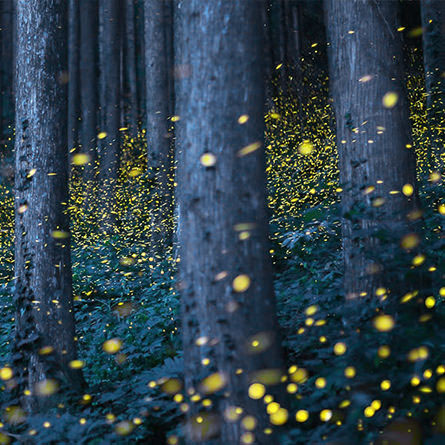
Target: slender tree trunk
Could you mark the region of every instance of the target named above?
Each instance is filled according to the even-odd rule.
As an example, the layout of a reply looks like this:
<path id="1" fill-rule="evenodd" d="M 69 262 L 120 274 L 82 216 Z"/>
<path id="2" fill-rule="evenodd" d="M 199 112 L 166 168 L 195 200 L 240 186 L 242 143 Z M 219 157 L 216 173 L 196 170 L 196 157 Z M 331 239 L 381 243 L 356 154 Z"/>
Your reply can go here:
<path id="1" fill-rule="evenodd" d="M 270 32 L 270 40 L 271 38 L 270 46 L 272 57 L 272 74 L 275 84 L 274 96 L 278 96 L 286 91 L 286 75 L 285 52 L 285 34 L 282 20 L 284 11 L 283 12 L 284 7 L 283 0 L 270 0 L 268 9 L 269 13 L 268 15 Z"/>
<path id="2" fill-rule="evenodd" d="M 412 147 L 408 111 L 408 104 L 404 82 L 403 59 L 401 34 L 397 32 L 397 2 L 380 0 L 325 0 L 326 18 L 330 47 L 329 61 L 331 86 L 337 123 L 337 134 L 344 215 L 342 228 L 345 265 L 344 287 L 347 296 L 373 295 L 376 287 L 388 285 L 385 266 L 390 267 L 390 260 L 383 264 L 377 254 L 383 250 L 377 246 L 377 238 L 372 234 L 380 230 L 390 231 L 399 241 L 406 229 L 406 216 L 416 205 L 415 153 Z M 409 184 L 415 189 L 409 198 L 400 192 L 405 184 Z M 398 246 L 394 245 L 394 251 L 398 251 Z"/>
<path id="3" fill-rule="evenodd" d="M 93 181 L 95 177 L 95 170 L 97 159 L 97 141 L 98 127 L 97 123 L 98 105 L 98 31 L 99 27 L 98 22 L 98 0 L 80 0 L 80 78 L 81 114 L 82 118 L 81 133 L 82 153 L 88 154 L 91 161 L 84 166 L 84 179 L 86 182 Z"/>
<path id="4" fill-rule="evenodd" d="M 214 398 L 214 412 L 200 413 L 193 407 L 189 414 L 187 433 L 188 443 L 238 444 L 243 433 L 239 418 L 230 423 L 227 418 L 235 406 L 243 408 L 243 415 L 253 415 L 258 423 L 255 432 L 255 444 L 277 443 L 272 437 L 262 435 L 267 422 L 264 416 L 264 402 L 250 399 L 248 393 L 249 383 L 261 381 L 258 371 L 273 368 L 279 380 L 282 361 L 278 334 L 267 237 L 268 228 L 265 189 L 265 169 L 263 143 L 264 126 L 263 115 L 264 81 L 262 61 L 263 49 L 261 10 L 256 0 L 211 1 L 203 4 L 201 0 L 183 0 L 178 3 L 175 21 L 175 47 L 176 65 L 184 70 L 177 79 L 176 94 L 177 113 L 181 118 L 177 125 L 178 155 L 178 197 L 181 223 L 180 238 L 180 287 L 182 291 L 182 314 L 186 393 L 209 394 L 221 387 L 224 396 Z M 250 116 L 246 123 L 238 124 L 239 115 Z M 209 359 L 210 366 L 203 366 L 203 358 Z M 214 373 L 210 380 L 203 380 L 206 375 Z"/>
<path id="5" fill-rule="evenodd" d="M 286 76 L 288 91 L 300 95 L 301 91 L 302 74 L 301 59 L 301 20 L 300 16 L 301 5 L 299 1 L 291 0 L 283 0 L 283 15 L 282 19 L 284 36 L 285 50 L 285 55 L 284 59 L 286 71 Z"/>
<path id="6" fill-rule="evenodd" d="M 13 120 L 14 116 L 13 95 L 13 28 L 14 24 L 13 15 L 13 4 L 12 0 L 5 0 L 1 3 L 0 20 L 0 46 L 2 64 L 1 67 L 0 90 L 0 146 L 10 146 L 9 141 L 13 133 Z"/>
<path id="7" fill-rule="evenodd" d="M 68 218 L 65 211 L 68 203 L 67 97 L 67 40 L 68 35 L 67 2 L 63 0 L 17 0 L 18 30 L 16 125 L 16 225 L 15 236 L 16 314 L 15 353 L 13 358 L 17 369 L 19 383 L 38 395 L 37 383 L 52 378 L 65 378 L 73 387 L 80 387 L 82 381 L 80 373 L 69 367 L 69 362 L 76 358 L 72 296 L 69 227 Z M 44 346 L 54 353 L 47 355 L 39 353 Z"/>
<path id="8" fill-rule="evenodd" d="M 153 199 L 151 227 L 151 244 L 154 252 L 159 252 L 169 243 L 171 235 L 168 228 L 172 210 L 172 189 L 169 183 L 169 176 L 171 172 L 171 141 L 172 135 L 170 131 L 171 101 L 171 70 L 172 72 L 170 38 L 169 34 L 172 30 L 170 9 L 173 2 L 162 0 L 146 0 L 144 13 L 145 21 L 145 44 L 147 111 L 147 132 L 148 170 L 154 179 Z"/>
<path id="9" fill-rule="evenodd" d="M 136 39 L 135 16 L 135 4 L 134 0 L 126 0 L 125 5 L 125 30 L 124 51 L 125 87 L 126 117 L 125 122 L 129 129 L 129 135 L 133 138 L 138 134 L 138 99 L 137 76 L 136 53 Z"/>
<path id="10" fill-rule="evenodd" d="M 119 0 L 101 0 L 102 6 L 102 27 L 100 48 L 102 53 L 100 62 L 102 95 L 101 96 L 102 101 L 101 105 L 103 120 L 103 127 L 101 131 L 107 135 L 101 140 L 100 151 L 100 186 L 102 197 L 107 204 L 104 208 L 103 220 L 103 230 L 112 231 L 116 218 L 114 211 L 115 196 L 119 170 L 120 146 L 120 107 L 121 91 L 120 87 L 121 73 L 120 59 L 121 53 L 121 9 Z"/>
<path id="11" fill-rule="evenodd" d="M 436 154 L 444 153 L 443 146 L 443 130 L 437 130 L 437 128 L 443 128 L 445 116 L 445 80 L 444 76 L 445 70 L 445 1 L 441 0 L 421 0 L 421 12 L 423 31 L 423 47 L 425 78 L 425 82 L 427 97 L 426 103 L 430 129 L 431 141 L 438 153 Z"/>
<path id="12" fill-rule="evenodd" d="M 145 65 L 145 35 L 144 29 L 145 25 L 144 14 L 144 6 L 145 0 L 136 0 L 136 15 L 135 20 L 136 42 L 136 62 L 137 66 L 138 112 L 138 122 L 140 129 L 146 126 L 146 88 Z"/>
<path id="13" fill-rule="evenodd" d="M 271 0 L 267 2 L 265 20 L 266 30 L 266 51 L 269 52 L 267 59 L 269 62 L 269 69 L 274 79 L 275 89 L 273 93 L 275 96 L 291 94 L 299 94 L 301 90 L 301 49 L 300 28 L 301 24 L 300 13 L 301 5 L 299 1 L 295 0 Z"/>
<path id="14" fill-rule="evenodd" d="M 68 72 L 69 76 L 68 97 L 68 151 L 78 147 L 79 139 L 80 95 L 79 72 L 79 37 L 80 33 L 79 20 L 79 0 L 69 0 L 69 21 L 68 44 Z"/>

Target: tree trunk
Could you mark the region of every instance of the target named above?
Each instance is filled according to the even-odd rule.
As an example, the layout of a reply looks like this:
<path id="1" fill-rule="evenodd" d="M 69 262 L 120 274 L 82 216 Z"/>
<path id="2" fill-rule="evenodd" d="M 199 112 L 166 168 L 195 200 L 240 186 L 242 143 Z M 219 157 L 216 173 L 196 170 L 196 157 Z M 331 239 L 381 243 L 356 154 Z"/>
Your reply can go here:
<path id="1" fill-rule="evenodd" d="M 13 134 L 13 121 L 14 117 L 13 94 L 13 32 L 14 21 L 13 18 L 13 4 L 12 0 L 5 0 L 1 3 L 0 20 L 0 46 L 2 64 L 1 68 L 0 89 L 0 146 L 10 146 L 9 140 Z M 8 152 L 13 152 L 10 148 Z"/>
<path id="2" fill-rule="evenodd" d="M 399 239 L 406 230 L 405 222 L 407 213 L 413 210 L 416 204 L 415 154 L 412 145 L 408 111 L 408 103 L 404 82 L 403 59 L 401 34 L 397 32 L 397 2 L 380 0 L 325 0 L 326 21 L 330 45 L 329 56 L 330 79 L 337 125 L 337 138 L 344 218 L 342 227 L 343 235 L 343 252 L 345 261 L 344 284 L 347 297 L 373 296 L 375 288 L 387 285 L 388 272 L 378 256 L 384 249 L 377 247 L 377 238 L 372 234 L 381 229 Z M 401 193 L 404 184 L 410 184 L 415 189 L 409 198 Z M 391 262 L 387 261 L 385 267 L 391 268 Z M 393 245 L 394 252 L 399 250 L 397 245 Z"/>
<path id="3" fill-rule="evenodd" d="M 186 394 L 195 391 L 202 395 L 216 391 L 212 383 L 223 388 L 224 396 L 214 398 L 214 412 L 200 415 L 205 419 L 201 422 L 196 409 L 192 406 L 187 427 L 188 443 L 238 444 L 243 433 L 240 421 L 228 421 L 227 416 L 235 406 L 243 408 L 243 415 L 253 415 L 258 423 L 255 432 L 255 443 L 262 444 L 276 443 L 273 438 L 262 434 L 267 424 L 263 402 L 248 398 L 249 383 L 261 380 L 257 371 L 274 368 L 271 374 L 281 375 L 282 360 L 278 333 L 267 236 L 268 224 L 266 207 L 265 184 L 263 100 L 264 96 L 262 20 L 260 4 L 254 0 L 213 1 L 203 4 L 201 0 L 181 0 L 175 11 L 175 46 L 176 66 L 181 68 L 181 75 L 176 78 L 176 105 L 180 120 L 177 125 L 178 155 L 178 198 L 180 213 L 180 288 L 182 292 L 182 315 Z M 238 124 L 239 115 L 250 116 L 244 124 Z M 218 378 L 202 379 L 211 373 L 218 373 Z M 209 359 L 209 365 L 204 367 L 202 359 Z"/>
<path id="4" fill-rule="evenodd" d="M 151 245 L 154 252 L 161 252 L 166 245 L 170 244 L 170 234 L 168 229 L 172 211 L 172 189 L 169 183 L 169 176 L 171 172 L 171 143 L 172 135 L 170 131 L 171 101 L 171 73 L 172 69 L 171 60 L 170 32 L 172 32 L 171 11 L 172 3 L 164 0 L 146 0 L 144 13 L 145 23 L 145 39 L 147 127 L 148 172 L 153 176 L 155 184 L 153 189 L 151 231 Z"/>
<path id="5" fill-rule="evenodd" d="M 135 9 L 136 7 L 135 27 L 136 35 L 136 60 L 137 68 L 138 112 L 138 122 L 140 129 L 146 126 L 146 88 L 145 65 L 145 35 L 144 29 L 145 25 L 144 14 L 144 6 L 145 0 L 136 0 Z"/>
<path id="6" fill-rule="evenodd" d="M 438 155 L 444 152 L 443 147 L 443 140 L 441 136 L 441 131 L 436 129 L 444 126 L 445 111 L 445 81 L 444 77 L 445 69 L 445 1 L 441 0 L 421 0 L 421 12 L 423 31 L 423 47 L 425 78 L 425 82 L 427 97 L 426 103 L 432 144 Z"/>
<path id="7" fill-rule="evenodd" d="M 106 134 L 100 145 L 100 190 L 105 204 L 102 219 L 102 228 L 108 232 L 113 232 L 116 219 L 115 208 L 116 196 L 115 196 L 119 170 L 120 144 L 120 102 L 121 96 L 120 83 L 121 25 L 120 21 L 121 17 L 120 0 L 101 0 L 102 24 L 100 49 L 102 53 L 100 63 L 102 93 L 101 97 L 102 101 L 101 105 L 103 120 L 103 127 L 100 131 Z"/>
<path id="8" fill-rule="evenodd" d="M 84 178 L 85 182 L 93 181 L 95 177 L 95 170 L 97 159 L 97 139 L 98 127 L 97 123 L 98 105 L 98 74 L 97 70 L 98 50 L 98 0 L 80 0 L 80 68 L 81 114 L 82 118 L 81 133 L 82 152 L 89 156 L 90 162 L 85 165 L 84 170 Z"/>
<path id="9" fill-rule="evenodd" d="M 125 47 L 124 48 L 125 87 L 126 117 L 125 122 L 129 129 L 128 133 L 132 139 L 138 134 L 138 100 L 137 77 L 136 52 L 136 40 L 135 17 L 135 5 L 134 0 L 126 0 L 125 5 L 125 27 L 126 29 L 124 43 Z"/>
<path id="10" fill-rule="evenodd" d="M 67 96 L 67 40 L 68 35 L 67 4 L 64 0 L 17 0 L 18 30 L 16 125 L 16 222 L 15 237 L 16 313 L 15 352 L 13 359 L 17 368 L 19 382 L 38 396 L 37 382 L 51 378 L 65 378 L 71 386 L 80 387 L 82 381 L 81 374 L 69 367 L 69 362 L 76 358 L 76 345 L 74 339 L 74 324 L 71 275 L 69 223 L 65 210 L 68 204 Z M 41 353 L 43 347 L 53 348 L 52 354 L 46 355 Z"/>
<path id="11" fill-rule="evenodd" d="M 301 3 L 297 0 L 283 0 L 283 15 L 282 19 L 284 36 L 285 50 L 284 54 L 285 54 L 284 60 L 286 72 L 286 78 L 288 91 L 294 94 L 300 94 L 301 92 L 302 73 L 301 60 L 301 20 L 300 15 Z"/>
<path id="12" fill-rule="evenodd" d="M 79 4 L 78 0 L 69 0 L 69 21 L 68 44 L 68 72 L 69 76 L 68 95 L 68 151 L 78 147 L 79 141 L 80 96 L 79 73 L 79 37 L 80 33 L 79 20 Z"/>
<path id="13" fill-rule="evenodd" d="M 272 0 L 267 3 L 266 13 L 265 17 L 266 37 L 267 51 L 271 53 L 267 55 L 270 73 L 272 76 L 275 88 L 273 92 L 274 96 L 300 94 L 302 73 L 301 72 L 301 47 L 300 30 L 301 22 L 300 13 L 301 5 L 299 0 Z"/>

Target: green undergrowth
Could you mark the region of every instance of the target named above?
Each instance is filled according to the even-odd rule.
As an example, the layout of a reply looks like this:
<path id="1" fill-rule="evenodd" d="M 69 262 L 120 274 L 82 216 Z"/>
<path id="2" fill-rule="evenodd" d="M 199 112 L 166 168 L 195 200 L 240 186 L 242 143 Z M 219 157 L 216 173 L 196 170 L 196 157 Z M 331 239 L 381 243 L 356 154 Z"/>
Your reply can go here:
<path id="1" fill-rule="evenodd" d="M 323 73 L 312 74 L 307 66 L 308 89 L 318 93 L 305 99 L 304 106 L 296 99 L 276 98 L 267 114 L 266 148 L 275 289 L 287 367 L 283 380 L 288 393 L 286 416 L 271 419 L 271 427 L 278 430 L 283 445 L 328 443 L 349 444 L 387 443 L 440 444 L 445 432 L 445 293 L 444 239 L 445 197 L 442 178 L 432 174 L 439 149 L 427 131 L 421 75 L 408 79 L 414 142 L 419 157 L 418 166 L 423 213 L 418 229 L 419 245 L 412 251 L 399 250 L 394 266 L 404 271 L 406 294 L 400 295 L 389 286 L 379 290 L 378 295 L 346 302 L 342 290 L 342 260 L 338 173 L 331 104 L 327 96 L 328 80 Z M 73 167 L 70 204 L 74 298 L 79 359 L 87 384 L 83 394 L 77 394 L 62 386 L 59 392 L 60 405 L 49 412 L 29 417 L 10 401 L 10 379 L 3 379 L 0 395 L 0 442 L 33 440 L 38 444 L 61 443 L 97 444 L 124 443 L 180 444 L 183 438 L 180 426 L 187 408 L 182 387 L 182 360 L 179 313 L 179 297 L 175 281 L 177 265 L 176 253 L 170 250 L 164 258 L 152 254 L 150 213 L 157 201 L 152 172 L 145 171 L 143 138 L 124 138 L 124 163 L 117 189 L 115 230 L 106 233 L 98 227 L 98 217 L 106 204 L 96 199 L 100 189 L 85 189 L 80 180 L 81 166 Z M 0 368 L 7 367 L 14 326 L 13 291 L 13 197 L 7 184 L 0 184 L 0 234 Z M 162 230 L 172 228 L 173 216 L 164 221 Z"/>

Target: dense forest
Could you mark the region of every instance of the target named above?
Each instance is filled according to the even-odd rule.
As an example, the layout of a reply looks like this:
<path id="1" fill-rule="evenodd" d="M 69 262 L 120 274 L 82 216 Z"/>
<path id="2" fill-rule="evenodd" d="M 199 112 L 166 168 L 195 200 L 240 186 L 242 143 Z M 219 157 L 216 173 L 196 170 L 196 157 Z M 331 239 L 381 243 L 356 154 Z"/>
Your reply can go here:
<path id="1" fill-rule="evenodd" d="M 445 194 L 443 183 L 445 156 L 445 0 L 0 0 L 0 444 L 319 445 L 439 445 L 445 443 L 445 328 Z"/>

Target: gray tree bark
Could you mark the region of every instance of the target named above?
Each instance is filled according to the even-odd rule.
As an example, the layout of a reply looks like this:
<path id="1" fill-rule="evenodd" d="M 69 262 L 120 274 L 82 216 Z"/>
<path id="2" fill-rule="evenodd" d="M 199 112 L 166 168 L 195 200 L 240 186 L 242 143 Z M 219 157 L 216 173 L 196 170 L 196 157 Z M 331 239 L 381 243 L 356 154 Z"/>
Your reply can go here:
<path id="1" fill-rule="evenodd" d="M 101 21 L 100 48 L 101 52 L 100 63 L 100 75 L 102 92 L 101 97 L 101 105 L 103 124 L 101 130 L 107 134 L 100 142 L 100 189 L 102 197 L 107 204 L 101 219 L 104 231 L 113 231 L 116 216 L 114 211 L 115 194 L 119 171 L 120 151 L 120 129 L 121 75 L 120 53 L 121 47 L 121 4 L 119 0 L 101 0 Z"/>
<path id="2" fill-rule="evenodd" d="M 262 433 L 267 424 L 263 402 L 250 399 L 248 395 L 249 383 L 259 380 L 257 371 L 274 368 L 279 376 L 283 365 L 278 333 L 267 237 L 268 227 L 265 190 L 265 170 L 263 140 L 264 129 L 263 112 L 264 95 L 262 11 L 255 0 L 212 1 L 184 0 L 178 2 L 175 20 L 175 65 L 181 68 L 181 76 L 176 77 L 176 95 L 177 113 L 180 117 L 177 127 L 178 185 L 177 189 L 181 226 L 179 233 L 180 255 L 180 288 L 182 292 L 182 317 L 186 392 L 211 393 L 201 381 L 207 374 L 217 373 L 221 376 L 224 396 L 214 398 L 214 410 L 203 422 L 208 429 L 200 428 L 196 410 L 192 406 L 187 427 L 188 443 L 237 444 L 243 432 L 240 420 L 231 422 L 224 416 L 234 405 L 243 408 L 243 415 L 253 415 L 258 423 L 255 433 L 257 444 L 275 443 L 273 438 Z M 239 124 L 238 117 L 244 114 L 249 116 L 247 123 Z M 210 364 L 203 367 L 203 358 L 208 358 Z"/>
<path id="3" fill-rule="evenodd" d="M 172 50 L 171 42 L 172 26 L 172 2 L 163 0 L 145 0 L 144 18 L 145 22 L 145 57 L 147 124 L 147 130 L 148 170 L 154 179 L 153 200 L 151 224 L 151 244 L 154 252 L 159 252 L 168 244 L 170 244 L 171 236 L 169 232 L 167 220 L 171 218 L 172 210 L 172 188 L 168 181 L 171 169 L 172 134 L 169 130 L 171 125 L 170 117 L 172 113 Z"/>
<path id="4" fill-rule="evenodd" d="M 394 237 L 401 237 L 405 230 L 406 215 L 416 207 L 416 189 L 415 156 L 411 138 L 408 104 L 404 82 L 403 60 L 401 34 L 397 32 L 397 2 L 380 0 L 325 0 L 325 8 L 328 37 L 330 43 L 329 56 L 330 80 L 337 125 L 337 141 L 339 156 L 340 180 L 343 191 L 341 196 L 344 215 L 342 228 L 343 234 L 343 251 L 345 262 L 344 278 L 345 294 L 350 297 L 361 295 L 373 296 L 375 288 L 384 285 L 385 273 L 384 266 L 376 256 L 379 250 L 376 246 L 377 238 L 372 234 L 379 230 L 391 231 Z M 409 198 L 400 192 L 405 184 L 410 184 L 415 189 Z M 386 107 L 382 102 L 388 93 Z"/>
<path id="5" fill-rule="evenodd" d="M 95 180 L 95 170 L 97 159 L 97 141 L 98 127 L 97 123 L 98 105 L 98 25 L 98 0 L 80 0 L 80 90 L 81 112 L 82 119 L 81 126 L 81 135 L 82 153 L 88 154 L 90 158 L 90 162 L 85 165 L 83 177 L 86 182 Z"/>
<path id="6" fill-rule="evenodd" d="M 445 70 L 445 1 L 441 0 L 421 0 L 421 12 L 423 31 L 423 49 L 425 76 L 425 84 L 427 96 L 426 100 L 432 143 L 439 148 L 439 153 L 443 153 L 443 139 L 441 136 L 441 132 L 436 129 L 444 126 L 445 112 L 445 80 L 444 76 Z"/>
<path id="7" fill-rule="evenodd" d="M 68 203 L 67 97 L 67 40 L 68 35 L 67 4 L 66 0 L 17 0 L 17 17 L 18 31 L 16 121 L 16 197 L 15 260 L 16 290 L 15 294 L 16 312 L 15 353 L 13 357 L 17 369 L 19 382 L 35 394 L 35 385 L 40 381 L 50 378 L 65 378 L 73 387 L 80 387 L 82 381 L 81 374 L 69 367 L 69 362 L 76 358 L 76 344 L 74 338 L 74 319 L 72 299 L 69 223 L 66 211 Z M 38 353 L 41 347 L 53 347 L 53 353 L 48 355 Z"/>
<path id="8" fill-rule="evenodd" d="M 70 152 L 73 148 L 77 148 L 79 143 L 80 94 L 79 63 L 80 33 L 79 18 L 79 0 L 69 0 L 69 11 L 68 54 L 68 72 L 69 76 L 68 97 L 68 149 Z"/>

